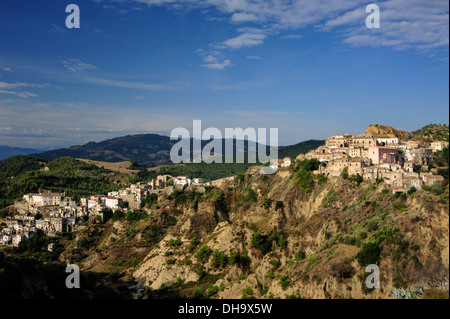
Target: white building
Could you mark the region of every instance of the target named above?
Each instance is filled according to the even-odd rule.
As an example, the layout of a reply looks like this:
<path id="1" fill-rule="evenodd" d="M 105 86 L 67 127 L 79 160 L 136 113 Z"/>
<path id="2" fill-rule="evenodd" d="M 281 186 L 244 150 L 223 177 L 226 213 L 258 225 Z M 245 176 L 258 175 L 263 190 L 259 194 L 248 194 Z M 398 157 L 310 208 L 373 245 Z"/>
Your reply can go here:
<path id="1" fill-rule="evenodd" d="M 377 138 L 377 142 L 379 145 L 383 145 L 384 142 L 384 145 L 388 145 L 397 144 L 399 143 L 399 139 L 395 137 L 393 138 Z"/>
<path id="2" fill-rule="evenodd" d="M 53 193 L 44 193 L 40 194 L 27 194 L 23 196 L 23 199 L 29 203 L 32 204 L 39 206 L 59 205 L 61 201 L 63 196 L 61 194 Z"/>
<path id="3" fill-rule="evenodd" d="M 90 199 L 89 201 L 88 199 L 88 206 L 87 204 L 88 209 L 91 209 L 96 207 L 99 203 L 97 200 Z"/>
<path id="4" fill-rule="evenodd" d="M 20 242 L 21 242 L 27 239 L 25 235 L 26 234 L 19 234 L 15 236 L 14 236 L 12 240 L 13 245 L 17 247 L 18 245 L 19 247 Z"/>
<path id="5" fill-rule="evenodd" d="M 281 163 L 281 167 L 288 167 L 292 165 L 292 158 L 288 157 L 285 157 L 283 160 L 282 165 Z"/>
<path id="6" fill-rule="evenodd" d="M 7 234 L 5 234 L 1 237 L 0 242 L 0 244 L 5 245 L 10 244 L 12 240 L 12 236 Z"/>
<path id="7" fill-rule="evenodd" d="M 192 182 L 193 181 L 186 176 L 179 176 L 175 178 L 174 181 L 176 185 L 182 185 L 182 186 L 186 185 L 190 185 Z"/>
<path id="8" fill-rule="evenodd" d="M 120 202 L 122 202 L 123 201 L 119 198 L 111 197 L 107 197 L 105 203 L 106 207 L 110 208 L 111 209 L 118 209 L 119 207 Z"/>
<path id="9" fill-rule="evenodd" d="M 431 149 L 434 151 L 441 151 L 445 148 L 448 148 L 449 146 L 449 142 L 443 141 L 435 141 L 431 143 Z"/>
<path id="10" fill-rule="evenodd" d="M 203 179 L 199 178 L 194 178 L 193 180 L 193 184 L 202 184 L 204 183 Z"/>

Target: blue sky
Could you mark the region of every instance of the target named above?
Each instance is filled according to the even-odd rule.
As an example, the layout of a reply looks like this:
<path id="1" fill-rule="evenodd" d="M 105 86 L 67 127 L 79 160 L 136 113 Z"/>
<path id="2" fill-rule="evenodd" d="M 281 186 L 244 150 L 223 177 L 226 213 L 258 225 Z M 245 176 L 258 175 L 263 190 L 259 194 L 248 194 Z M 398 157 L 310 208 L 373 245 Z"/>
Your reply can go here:
<path id="1" fill-rule="evenodd" d="M 68 146 L 130 134 L 155 133 L 169 135 L 171 130 L 179 126 L 191 129 L 193 119 L 202 119 L 203 128 L 216 127 L 223 131 L 227 127 L 279 128 L 279 145 L 287 145 L 313 138 L 319 139 L 338 133 L 362 133 L 370 123 L 379 123 L 410 131 L 431 123 L 449 124 L 449 64 L 448 60 L 449 6 L 447 1 L 397 0 L 378 1 L 326 0 L 96 0 L 48 0 L 42 1 L 2 0 L 0 4 L 0 145 L 42 148 Z M 368 29 L 365 24 L 366 17 L 365 8 L 370 2 L 380 6 L 380 29 Z M 80 29 L 66 29 L 66 5 L 76 3 L 80 9 Z"/>

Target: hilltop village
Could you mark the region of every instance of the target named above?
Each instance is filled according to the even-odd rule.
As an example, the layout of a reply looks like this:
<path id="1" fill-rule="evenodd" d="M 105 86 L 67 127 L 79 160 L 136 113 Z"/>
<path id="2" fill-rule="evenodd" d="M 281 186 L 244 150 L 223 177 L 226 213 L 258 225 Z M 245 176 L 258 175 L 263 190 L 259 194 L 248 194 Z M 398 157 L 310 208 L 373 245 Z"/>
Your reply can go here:
<path id="1" fill-rule="evenodd" d="M 156 179 L 146 182 L 139 182 L 123 189 L 103 194 L 86 197 L 76 200 L 63 194 L 46 192 L 37 194 L 24 194 L 22 201 L 15 201 L 14 207 L 16 214 L 0 220 L 4 224 L 0 234 L 0 244 L 18 246 L 22 241 L 37 235 L 58 236 L 81 229 L 78 221 L 87 219 L 92 216 L 100 222 L 105 221 L 105 215 L 118 210 L 122 212 L 139 209 L 142 201 L 150 194 L 164 193 L 168 195 L 175 191 L 188 191 L 205 192 L 205 186 L 212 186 L 221 187 L 223 180 L 214 181 L 206 183 L 200 178 L 192 178 L 185 176 L 158 175 Z M 295 160 L 315 159 L 322 163 L 314 173 L 324 175 L 328 177 L 339 176 L 355 176 L 363 180 L 374 180 L 391 188 L 393 192 L 406 192 L 413 187 L 418 190 L 424 185 L 430 185 L 443 180 L 443 176 L 433 174 L 429 166 L 433 159 L 435 152 L 448 148 L 449 143 L 444 141 L 435 141 L 426 146 L 418 141 L 402 141 L 395 137 L 378 138 L 368 134 L 354 136 L 346 134 L 327 137 L 324 145 L 306 154 L 300 154 Z M 278 165 L 281 171 L 288 169 L 294 164 L 294 159 L 288 157 L 279 160 L 271 165 Z"/>
<path id="2" fill-rule="evenodd" d="M 340 176 L 344 173 L 350 175 L 358 175 L 365 180 L 376 180 L 392 187 L 393 192 L 406 192 L 412 187 L 419 189 L 424 185 L 431 185 L 444 179 L 441 175 L 435 175 L 430 171 L 429 166 L 433 160 L 435 152 L 448 148 L 450 142 L 442 141 L 434 141 L 429 146 L 417 141 L 401 141 L 396 137 L 376 138 L 372 135 L 365 134 L 353 136 L 347 133 L 346 135 L 335 135 L 327 138 L 325 145 L 307 153 L 298 156 L 296 160 L 315 159 L 323 163 L 315 173 L 327 176 Z"/>

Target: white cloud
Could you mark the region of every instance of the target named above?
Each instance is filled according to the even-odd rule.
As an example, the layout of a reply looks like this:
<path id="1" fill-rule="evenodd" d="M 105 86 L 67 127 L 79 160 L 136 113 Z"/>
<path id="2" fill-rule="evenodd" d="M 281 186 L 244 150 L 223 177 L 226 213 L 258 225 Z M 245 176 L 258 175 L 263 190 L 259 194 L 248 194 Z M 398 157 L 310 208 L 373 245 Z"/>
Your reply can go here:
<path id="1" fill-rule="evenodd" d="M 51 84 L 46 84 L 24 83 L 19 82 L 15 83 L 12 83 L 0 82 L 0 94 L 6 94 L 18 96 L 24 98 L 33 97 L 37 97 L 38 95 L 34 93 L 25 91 L 21 92 L 14 90 L 15 89 L 23 87 L 42 88 L 51 86 L 49 85 Z"/>
<path id="2" fill-rule="evenodd" d="M 308 27 L 317 27 L 322 31 L 328 31 L 339 28 L 344 43 L 361 46 L 390 46 L 396 49 L 413 48 L 419 49 L 444 48 L 449 45 L 449 2 L 444 0 L 382 0 L 375 3 L 380 6 L 381 18 L 381 28 L 377 30 L 365 28 L 365 19 L 368 14 L 365 10 L 366 5 L 374 2 L 370 0 L 237 0 L 133 0 L 150 6 L 157 5 L 165 5 L 171 8 L 175 5 L 200 8 L 209 15 L 215 11 L 206 9 L 213 8 L 228 16 L 232 23 L 250 23 L 258 24 L 263 29 L 269 31 L 296 30 Z M 234 38 L 225 41 L 217 47 L 222 49 L 226 47 L 235 49 L 262 44 L 270 32 L 260 33 L 245 32 Z M 287 36 L 288 40 L 299 37 Z"/>
<path id="3" fill-rule="evenodd" d="M 0 88 L 0 93 L 2 94 L 6 94 L 15 95 L 24 98 L 33 97 L 37 97 L 38 95 L 34 93 L 28 92 L 19 92 L 15 91 L 1 90 Z"/>
<path id="4" fill-rule="evenodd" d="M 239 23 L 248 22 L 255 22 L 259 21 L 259 19 L 255 14 L 251 13 L 239 12 L 240 13 L 235 13 L 230 17 L 231 22 Z"/>
<path id="5" fill-rule="evenodd" d="M 325 31 L 334 28 L 341 27 L 345 28 L 344 42 L 356 46 L 389 46 L 395 49 L 404 49 L 415 48 L 419 50 L 423 50 L 448 46 L 449 42 L 449 5 L 447 1 L 433 0 L 428 1 L 412 0 L 390 0 L 379 3 L 380 11 L 380 29 L 369 29 L 362 26 L 360 22 L 365 20 L 368 13 L 358 8 L 344 13 L 334 19 L 327 22 L 324 26 Z"/>
<path id="6" fill-rule="evenodd" d="M 267 36 L 262 30 L 256 29 L 249 29 L 236 37 L 223 41 L 222 44 L 229 48 L 235 49 L 239 49 L 243 47 L 250 47 L 262 44 Z"/>
<path id="7" fill-rule="evenodd" d="M 26 83 L 17 82 L 19 83 L 12 83 L 0 82 L 0 89 L 12 89 L 22 87 L 28 87 L 41 88 L 48 87 L 51 85 L 47 83 L 45 84 Z"/>
<path id="8" fill-rule="evenodd" d="M 299 39 L 303 37 L 303 35 L 302 35 L 290 34 L 292 35 L 287 35 L 282 37 L 282 39 Z"/>
<path id="9" fill-rule="evenodd" d="M 77 71 L 92 70 L 97 69 L 97 67 L 93 65 L 86 63 L 77 59 L 66 59 L 59 62 L 67 69 L 73 71 Z"/>
<path id="10" fill-rule="evenodd" d="M 230 67 L 233 66 L 233 65 L 229 59 L 227 59 L 222 62 L 212 63 L 210 63 L 202 65 L 204 67 L 209 69 L 213 69 L 222 70 L 226 68 L 226 67 Z"/>
<path id="11" fill-rule="evenodd" d="M 205 57 L 204 56 L 204 61 L 208 63 L 215 63 L 217 62 L 217 58 L 210 54 L 211 55 L 209 55 Z"/>
<path id="12" fill-rule="evenodd" d="M 253 55 L 246 56 L 247 59 L 257 60 L 262 59 L 262 57 Z"/>
<path id="13" fill-rule="evenodd" d="M 199 55 L 203 57 L 203 61 L 206 63 L 200 66 L 210 69 L 221 70 L 222 70 L 228 67 L 232 67 L 233 65 L 230 59 L 226 59 L 224 55 L 219 51 L 215 50 L 207 51 L 203 49 L 199 49 L 195 52 L 199 54 Z"/>
<path id="14" fill-rule="evenodd" d="M 115 80 L 98 77 L 94 77 L 88 76 L 90 77 L 80 77 L 80 80 L 85 81 L 83 82 L 99 85 L 127 88 L 135 89 L 150 90 L 163 90 L 167 89 L 176 88 L 176 86 L 156 83 L 152 83 L 136 82 L 129 81 Z"/>

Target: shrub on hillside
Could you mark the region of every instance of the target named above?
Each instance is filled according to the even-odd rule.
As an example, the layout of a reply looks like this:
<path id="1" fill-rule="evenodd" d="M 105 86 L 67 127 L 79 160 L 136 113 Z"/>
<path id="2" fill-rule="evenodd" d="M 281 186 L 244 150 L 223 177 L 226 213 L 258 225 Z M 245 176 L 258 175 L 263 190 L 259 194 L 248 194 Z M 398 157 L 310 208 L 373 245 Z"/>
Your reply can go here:
<path id="1" fill-rule="evenodd" d="M 205 244 L 198 250 L 195 256 L 199 260 L 204 262 L 207 261 L 210 256 L 212 252 L 211 248 Z"/>
<path id="2" fill-rule="evenodd" d="M 381 253 L 381 248 L 379 244 L 373 243 L 366 243 L 368 244 L 364 244 L 356 256 L 359 263 L 364 267 L 371 264 L 379 264 L 379 261 Z"/>

